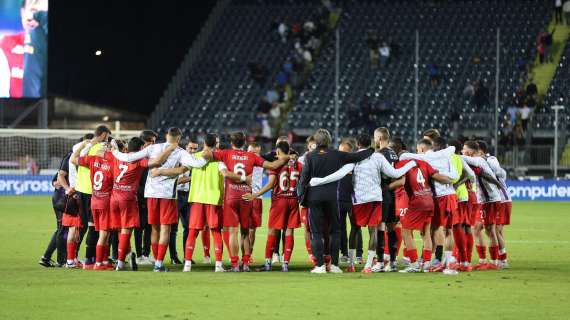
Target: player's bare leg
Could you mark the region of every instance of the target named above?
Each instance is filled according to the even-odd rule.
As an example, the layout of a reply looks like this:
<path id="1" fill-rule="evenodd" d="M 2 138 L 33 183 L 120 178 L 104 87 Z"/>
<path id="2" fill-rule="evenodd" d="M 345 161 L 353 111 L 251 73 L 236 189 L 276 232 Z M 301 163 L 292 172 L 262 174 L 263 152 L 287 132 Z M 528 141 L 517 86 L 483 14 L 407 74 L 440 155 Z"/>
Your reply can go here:
<path id="1" fill-rule="evenodd" d="M 369 236 L 369 240 L 367 258 L 364 269 L 363 268 L 362 273 L 379 272 L 383 271 L 382 257 L 378 257 L 376 264 L 374 264 L 374 259 L 376 256 L 378 245 L 380 241 L 384 242 L 384 238 L 379 239 L 379 229 L 383 226 L 368 226 Z"/>
<path id="2" fill-rule="evenodd" d="M 410 260 L 409 266 L 405 269 L 399 272 L 403 273 L 422 272 L 418 262 L 418 256 L 416 247 L 413 238 L 413 231 L 408 229 L 402 228 L 402 236 L 405 248 L 405 254 Z M 431 241 L 431 234 L 430 236 L 430 243 Z"/>
<path id="3" fill-rule="evenodd" d="M 435 248 L 435 254 L 434 267 L 437 267 L 438 264 L 442 263 L 443 257 L 443 252 L 445 241 L 445 234 L 443 226 L 440 226 L 436 228 L 431 228 L 431 230 L 430 230 L 433 234 L 432 241 L 433 245 Z M 442 268 L 438 268 L 442 270 L 444 269 Z"/>
<path id="4" fill-rule="evenodd" d="M 240 233 L 242 244 L 243 244 L 242 249 L 242 255 L 243 271 L 244 271 L 248 272 L 249 270 L 250 258 L 251 246 L 249 238 L 249 228 L 240 228 Z"/>
<path id="5" fill-rule="evenodd" d="M 249 239 L 251 248 L 250 249 L 249 253 L 250 257 L 252 256 L 253 252 L 254 244 L 255 246 L 256 232 L 256 228 L 250 228 L 249 231 Z M 251 259 L 253 258 L 249 258 Z"/>
<path id="6" fill-rule="evenodd" d="M 455 244 L 454 238 L 453 238 L 451 229 L 445 228 L 444 229 L 444 260 L 443 262 L 446 267 L 449 267 L 450 264 L 455 262 L 452 255 L 453 251 L 453 248 Z"/>

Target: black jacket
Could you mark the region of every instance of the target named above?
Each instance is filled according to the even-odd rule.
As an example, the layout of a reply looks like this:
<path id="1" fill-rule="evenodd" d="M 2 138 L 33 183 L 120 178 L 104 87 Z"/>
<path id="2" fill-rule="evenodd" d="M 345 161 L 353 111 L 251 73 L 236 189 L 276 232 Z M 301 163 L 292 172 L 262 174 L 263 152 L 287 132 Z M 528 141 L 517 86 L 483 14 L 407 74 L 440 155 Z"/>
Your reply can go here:
<path id="1" fill-rule="evenodd" d="M 369 157 L 374 153 L 374 149 L 369 149 L 356 153 L 349 153 L 328 149 L 318 149 L 305 155 L 305 161 L 297 189 L 298 198 L 300 205 L 307 206 L 307 201 L 320 201 L 324 200 L 337 201 L 337 190 L 338 182 L 330 183 L 324 185 L 313 187 L 309 186 L 310 179 L 314 177 L 325 177 L 337 171 L 344 165 L 348 163 L 354 163 L 359 162 Z"/>

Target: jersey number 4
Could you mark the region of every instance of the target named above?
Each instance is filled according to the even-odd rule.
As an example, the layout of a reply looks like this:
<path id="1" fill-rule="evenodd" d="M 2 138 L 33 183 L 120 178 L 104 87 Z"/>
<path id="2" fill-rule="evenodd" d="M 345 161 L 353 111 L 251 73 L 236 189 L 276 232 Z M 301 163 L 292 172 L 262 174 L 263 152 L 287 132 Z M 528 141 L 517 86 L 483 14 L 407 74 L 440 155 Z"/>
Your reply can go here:
<path id="1" fill-rule="evenodd" d="M 421 186 L 425 187 L 425 183 L 426 181 L 421 171 L 422 170 L 417 170 L 417 174 L 416 177 L 417 183 L 423 185 Z"/>

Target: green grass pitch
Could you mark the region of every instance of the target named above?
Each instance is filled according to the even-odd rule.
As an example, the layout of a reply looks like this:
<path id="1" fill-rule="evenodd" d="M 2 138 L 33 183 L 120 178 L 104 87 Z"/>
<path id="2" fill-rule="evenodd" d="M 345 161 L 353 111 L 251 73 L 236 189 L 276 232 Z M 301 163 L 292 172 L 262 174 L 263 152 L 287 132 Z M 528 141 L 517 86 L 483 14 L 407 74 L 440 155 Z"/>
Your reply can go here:
<path id="1" fill-rule="evenodd" d="M 457 276 L 446 276 L 442 274 L 374 274 L 310 275 L 301 229 L 297 232 L 291 272 L 213 274 L 213 266 L 198 266 L 190 273 L 183 273 L 176 267 L 169 273 L 154 273 L 148 268 L 138 272 L 102 272 L 43 268 L 37 264 L 55 225 L 49 197 L 0 197 L 0 319 L 358 319 L 373 318 L 404 319 L 570 319 L 570 203 L 514 202 L 512 225 L 506 229 L 507 245 L 511 266 L 509 270 L 465 273 Z M 262 261 L 266 235 L 263 227 L 258 232 L 255 254 L 256 261 Z M 201 262 L 202 253 L 199 248 L 194 256 Z M 269 204 L 265 203 L 265 215 Z"/>

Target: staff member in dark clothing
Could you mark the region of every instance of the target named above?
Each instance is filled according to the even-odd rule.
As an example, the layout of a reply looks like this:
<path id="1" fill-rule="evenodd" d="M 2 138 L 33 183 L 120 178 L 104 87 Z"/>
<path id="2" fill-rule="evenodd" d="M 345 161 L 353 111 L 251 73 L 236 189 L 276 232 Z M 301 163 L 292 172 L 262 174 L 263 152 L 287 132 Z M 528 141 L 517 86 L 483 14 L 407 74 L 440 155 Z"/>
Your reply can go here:
<path id="1" fill-rule="evenodd" d="M 62 227 L 62 218 L 65 207 L 65 187 L 59 182 L 58 175 L 61 174 L 66 184 L 68 184 L 68 180 L 67 176 L 69 169 L 69 159 L 72 153 L 68 152 L 62 160 L 60 164 L 58 173 L 55 174 L 52 180 L 52 184 L 54 187 L 54 191 L 52 197 L 52 205 L 56 218 L 56 228 L 43 255 L 39 260 L 39 264 L 45 267 L 61 267 L 65 265 L 66 261 L 66 249 L 67 227 Z M 51 259 L 53 253 L 57 248 L 57 253 L 56 264 Z"/>
<path id="2" fill-rule="evenodd" d="M 354 218 L 352 214 L 352 194 L 354 193 L 352 181 L 352 174 L 350 173 L 339 181 L 338 190 L 338 205 L 340 217 L 340 250 L 342 255 L 341 262 L 348 262 L 349 249 L 356 249 L 356 253 L 357 261 L 362 261 L 362 256 L 363 252 L 362 245 L 362 235 L 361 228 L 355 224 Z M 339 150 L 345 152 L 356 152 L 356 145 L 352 140 L 347 139 L 342 141 L 339 147 Z M 351 226 L 349 237 L 347 237 L 347 224 L 346 226 L 347 217 L 349 218 Z M 357 242 L 356 248 L 349 248 L 349 245 Z"/>
<path id="3" fill-rule="evenodd" d="M 151 225 L 148 224 L 148 215 L 147 202 L 144 196 L 144 192 L 146 181 L 148 174 L 148 169 L 145 169 L 141 176 L 137 193 L 137 197 L 139 212 L 140 227 L 134 230 L 135 246 L 137 257 L 137 264 L 144 265 L 151 265 L 155 262 L 150 258 L 151 242 Z M 157 133 L 151 130 L 143 130 L 139 137 L 146 143 L 142 146 L 145 148 L 155 143 L 158 137 Z"/>
<path id="4" fill-rule="evenodd" d="M 332 141 L 330 133 L 324 129 L 318 129 L 314 135 L 315 142 L 317 146 L 316 150 L 307 154 L 297 189 L 300 205 L 309 207 L 309 218 L 311 229 L 311 246 L 313 254 L 317 262 L 311 273 L 327 273 L 324 263 L 323 248 L 323 235 L 325 227 L 324 218 L 330 220 L 331 252 L 332 263 L 329 273 L 342 273 L 342 270 L 338 267 L 340 238 L 340 222 L 337 205 L 337 193 L 338 183 L 330 183 L 314 187 L 308 187 L 312 177 L 325 177 L 335 172 L 345 164 L 359 162 L 375 153 L 373 149 L 364 150 L 358 153 L 348 153 L 335 150 L 329 148 Z"/>
<path id="5" fill-rule="evenodd" d="M 383 175 L 381 183 L 383 197 L 382 208 L 382 223 L 377 233 L 377 247 L 376 249 L 378 262 L 382 262 L 385 249 L 385 234 L 387 231 L 388 239 L 388 243 L 390 259 L 390 265 L 385 266 L 384 272 L 393 272 L 397 271 L 396 265 L 397 251 L 397 236 L 395 228 L 400 218 L 396 215 L 395 202 L 395 192 L 389 188 L 392 179 Z M 398 156 L 394 151 L 388 147 L 390 139 L 390 134 L 388 128 L 380 127 L 375 130 L 374 135 L 374 141 L 377 152 L 381 153 L 393 167 L 398 160 Z"/>

